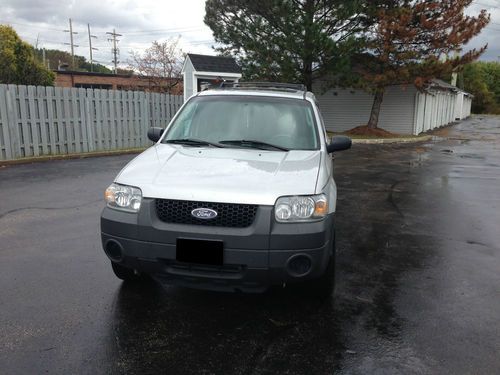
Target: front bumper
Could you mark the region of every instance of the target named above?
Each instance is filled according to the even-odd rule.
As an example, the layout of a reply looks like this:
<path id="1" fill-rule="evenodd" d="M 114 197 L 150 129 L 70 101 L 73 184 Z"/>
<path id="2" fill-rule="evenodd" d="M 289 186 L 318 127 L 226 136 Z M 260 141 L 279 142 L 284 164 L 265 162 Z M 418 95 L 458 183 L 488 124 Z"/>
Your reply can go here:
<path id="1" fill-rule="evenodd" d="M 143 199 L 140 212 L 136 214 L 118 211 L 105 207 L 101 216 L 101 234 L 103 247 L 110 259 L 123 265 L 150 274 L 167 283 L 194 288 L 227 291 L 241 290 L 248 292 L 258 292 L 266 290 L 268 286 L 317 278 L 321 276 L 325 270 L 332 254 L 333 228 L 333 215 L 327 216 L 324 220 L 308 223 L 277 223 L 274 219 L 273 206 L 260 206 L 252 226 L 245 228 L 234 228 L 165 223 L 158 219 L 153 199 Z M 200 265 L 176 262 L 176 240 L 178 238 L 213 240 L 222 240 L 224 244 L 223 266 Z M 298 255 L 309 258 L 311 266 L 309 271 L 299 276 L 290 271 L 288 266 L 290 259 Z M 111 243 L 120 247 L 120 256 L 111 256 L 105 249 Z"/>

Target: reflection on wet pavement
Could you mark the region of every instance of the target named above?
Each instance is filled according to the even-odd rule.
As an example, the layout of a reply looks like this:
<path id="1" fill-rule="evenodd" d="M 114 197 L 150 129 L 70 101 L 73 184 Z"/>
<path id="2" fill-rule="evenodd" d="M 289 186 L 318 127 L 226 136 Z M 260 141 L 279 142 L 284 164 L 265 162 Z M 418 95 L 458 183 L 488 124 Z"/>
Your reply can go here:
<path id="1" fill-rule="evenodd" d="M 301 288 L 274 290 L 262 295 L 222 294 L 166 287 L 149 280 L 139 285 L 122 284 L 112 276 L 98 239 L 98 217 L 102 205 L 94 201 L 130 156 L 58 162 L 4 168 L 0 173 L 0 186 L 6 200 L 0 203 L 0 306 L 0 370 L 6 373 L 134 373 L 259 374 L 265 373 L 314 374 L 338 373 L 353 374 L 421 373 L 438 374 L 500 373 L 500 230 L 500 117 L 474 118 L 438 132 L 442 140 L 421 144 L 360 145 L 336 157 L 335 171 L 338 188 L 337 237 L 337 285 L 334 298 L 326 302 L 317 301 Z M 71 207 L 67 209 L 41 210 L 35 207 Z M 32 190 L 40 191 L 39 195 L 20 194 Z M 60 185 L 70 192 L 62 195 Z"/>

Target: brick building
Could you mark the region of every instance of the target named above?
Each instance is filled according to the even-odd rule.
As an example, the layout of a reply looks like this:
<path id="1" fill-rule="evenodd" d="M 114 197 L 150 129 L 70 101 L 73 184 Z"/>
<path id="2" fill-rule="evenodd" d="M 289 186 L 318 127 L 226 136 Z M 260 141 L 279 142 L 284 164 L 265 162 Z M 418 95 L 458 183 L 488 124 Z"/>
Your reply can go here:
<path id="1" fill-rule="evenodd" d="M 134 75 L 129 75 L 85 72 L 60 70 L 55 71 L 56 76 L 55 83 L 55 87 L 97 88 L 96 89 L 131 90 L 136 91 L 163 92 L 169 92 L 176 95 L 182 95 L 183 91 L 182 79 L 173 79 L 149 77 L 141 77 Z"/>

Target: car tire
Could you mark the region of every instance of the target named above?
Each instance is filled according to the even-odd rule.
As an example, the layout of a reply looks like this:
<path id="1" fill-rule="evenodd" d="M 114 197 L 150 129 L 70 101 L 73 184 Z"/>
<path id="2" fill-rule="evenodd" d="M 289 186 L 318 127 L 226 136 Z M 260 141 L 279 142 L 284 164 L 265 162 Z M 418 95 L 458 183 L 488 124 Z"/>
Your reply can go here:
<path id="1" fill-rule="evenodd" d="M 332 250 L 328 264 L 322 276 L 317 279 L 310 281 L 310 285 L 308 285 L 313 296 L 322 299 L 327 299 L 332 297 L 335 287 L 335 256 L 336 252 L 335 241 L 335 236 L 333 236 L 332 243 Z"/>
<path id="2" fill-rule="evenodd" d="M 114 262 L 110 262 L 115 276 L 124 281 L 132 282 L 136 282 L 141 280 L 141 275 L 137 273 L 133 269 L 126 267 Z"/>

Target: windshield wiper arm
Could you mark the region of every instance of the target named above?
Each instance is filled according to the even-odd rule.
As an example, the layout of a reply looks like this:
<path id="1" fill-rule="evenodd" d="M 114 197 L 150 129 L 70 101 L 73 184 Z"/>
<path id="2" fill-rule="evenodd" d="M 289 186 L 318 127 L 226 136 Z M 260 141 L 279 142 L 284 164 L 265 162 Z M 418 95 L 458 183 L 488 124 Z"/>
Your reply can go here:
<path id="1" fill-rule="evenodd" d="M 208 141 L 191 138 L 185 138 L 183 139 L 174 139 L 166 140 L 165 143 L 179 144 L 183 145 L 198 146 L 210 146 L 220 148 L 224 147 L 224 146 L 218 143 L 210 142 Z"/>
<path id="2" fill-rule="evenodd" d="M 289 151 L 289 149 L 284 147 L 260 141 L 252 140 L 223 140 L 218 143 L 223 144 L 235 145 L 237 146 L 248 147 L 267 150 L 272 149 L 283 151 Z"/>

